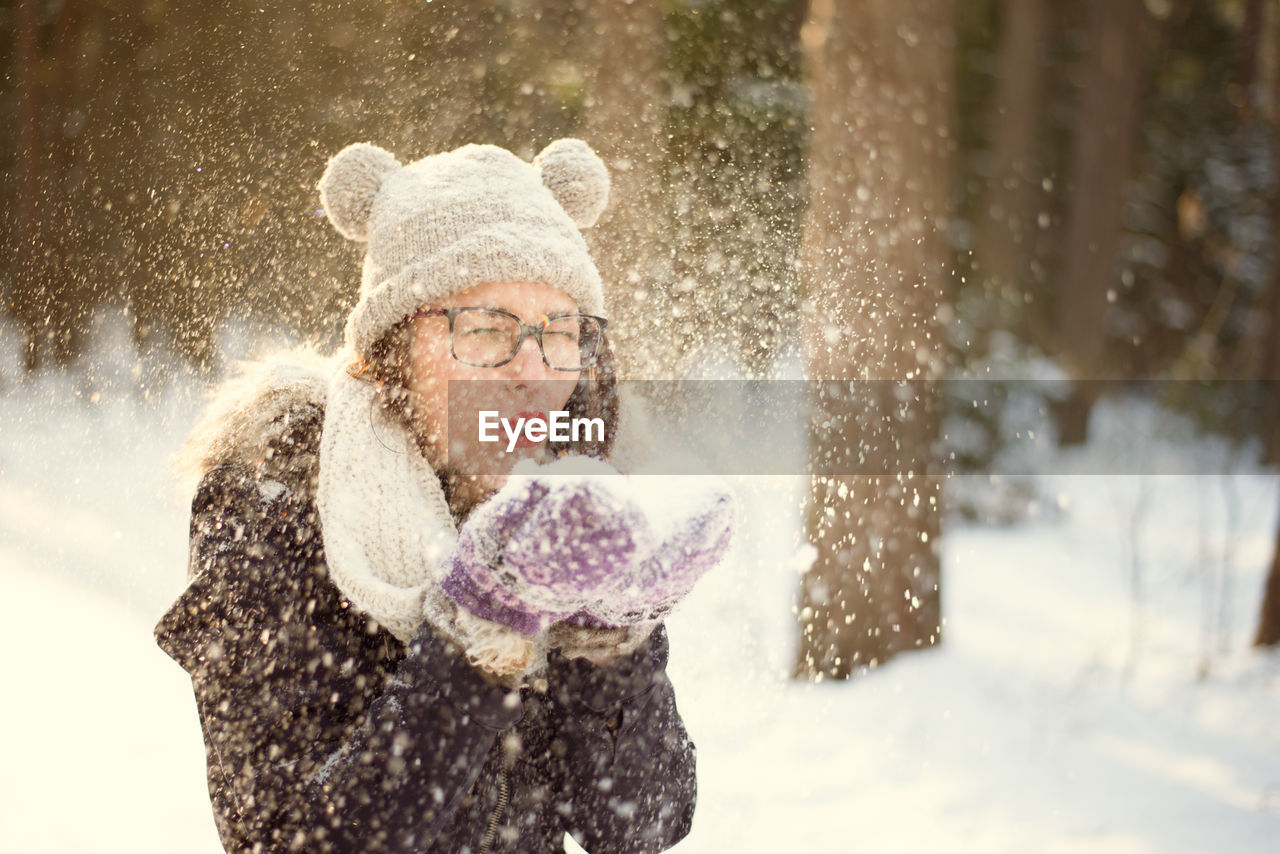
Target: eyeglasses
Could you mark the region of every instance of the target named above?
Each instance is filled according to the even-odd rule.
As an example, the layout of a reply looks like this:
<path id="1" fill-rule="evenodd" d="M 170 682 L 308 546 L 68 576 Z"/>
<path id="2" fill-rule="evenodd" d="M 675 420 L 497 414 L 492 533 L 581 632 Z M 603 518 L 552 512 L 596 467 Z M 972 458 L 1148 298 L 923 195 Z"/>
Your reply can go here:
<path id="1" fill-rule="evenodd" d="M 592 315 L 572 313 L 568 314 L 544 315 L 537 325 L 525 324 L 517 315 L 501 309 L 478 307 L 451 307 L 419 309 L 412 317 L 446 316 L 449 322 L 451 354 L 458 362 L 475 367 L 500 367 L 514 359 L 526 337 L 532 336 L 537 342 L 545 365 L 557 371 L 581 371 L 595 364 L 601 352 L 606 319 Z"/>

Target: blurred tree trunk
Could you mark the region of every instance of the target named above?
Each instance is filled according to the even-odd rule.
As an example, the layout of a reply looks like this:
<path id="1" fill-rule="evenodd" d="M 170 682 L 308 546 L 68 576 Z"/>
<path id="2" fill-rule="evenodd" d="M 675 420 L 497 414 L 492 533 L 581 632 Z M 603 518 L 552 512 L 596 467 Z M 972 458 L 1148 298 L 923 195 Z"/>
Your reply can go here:
<path id="1" fill-rule="evenodd" d="M 1099 379 L 1103 368 L 1108 291 L 1116 285 L 1115 266 L 1119 249 L 1126 182 L 1133 161 L 1143 76 L 1146 12 L 1143 0 L 1093 0 L 1082 99 L 1078 108 L 1071 171 L 1063 265 L 1057 286 L 1056 311 L 1059 320 L 1057 348 L 1074 379 Z M 1086 387 L 1064 401 L 1056 412 L 1061 445 L 1080 444 L 1087 439 L 1087 423 L 1095 396 Z"/>
<path id="2" fill-rule="evenodd" d="M 1270 571 L 1266 583 L 1257 632 L 1255 638 L 1255 646 L 1273 646 L 1280 645 L 1280 520 L 1278 520 L 1276 539 Z"/>
<path id="3" fill-rule="evenodd" d="M 671 323 L 668 218 L 664 205 L 664 120 L 661 73 L 665 40 L 661 5 L 653 0 L 624 3 L 613 0 L 595 0 L 590 5 L 587 31 L 592 35 L 593 67 L 587 91 L 585 136 L 609 167 L 611 183 L 609 204 L 597 225 L 587 234 L 604 281 L 611 314 L 611 337 L 618 350 L 620 379 L 654 379 L 666 377 L 676 359 L 675 342 L 664 335 L 676 325 Z"/>
<path id="4" fill-rule="evenodd" d="M 27 371 L 35 371 L 40 365 L 45 336 L 43 318 L 47 317 L 48 293 L 45 236 L 42 226 L 43 212 L 40 202 L 42 185 L 40 163 L 41 139 L 40 105 L 41 95 L 40 79 L 41 59 L 39 48 L 40 3 L 35 0 L 17 0 L 13 76 L 16 84 L 18 106 L 17 187 L 17 212 L 15 217 L 16 249 L 13 256 L 11 310 L 22 323 L 24 332 L 24 366 Z"/>
<path id="5" fill-rule="evenodd" d="M 1044 97 L 1044 60 L 1042 55 L 1049 18 L 1048 0 L 1003 0 L 999 48 L 997 89 L 990 124 L 991 147 L 986 199 L 978 226 L 978 258 L 989 297 L 1022 306 L 1030 273 L 1031 250 L 1037 227 L 1037 201 L 1040 179 L 1036 152 L 1041 102 Z"/>
<path id="6" fill-rule="evenodd" d="M 1241 45 L 1237 76 L 1237 91 L 1235 95 L 1239 120 L 1242 125 L 1252 121 L 1255 111 L 1255 92 L 1258 76 L 1260 49 L 1264 27 L 1264 0 L 1246 0 L 1244 21 L 1240 31 Z"/>
<path id="7" fill-rule="evenodd" d="M 1280 252 L 1272 260 L 1271 283 L 1269 297 L 1269 329 L 1263 349 L 1263 365 L 1260 373 L 1266 389 L 1266 417 L 1263 423 L 1268 432 L 1263 437 L 1263 462 L 1275 466 L 1280 464 Z M 1271 97 L 1272 159 L 1275 174 L 1280 175 L 1280 60 L 1272 63 Z M 1280 247 L 1280 184 L 1274 188 L 1271 203 L 1273 246 Z M 1275 37 L 1275 46 L 1280 47 L 1280 21 L 1272 20 L 1272 32 Z"/>
<path id="8" fill-rule="evenodd" d="M 906 403 L 895 399 L 899 381 L 939 378 L 942 352 L 935 313 L 944 285 L 947 251 L 945 224 L 952 139 L 953 5 L 948 2 L 820 0 L 812 5 L 802 36 L 810 103 L 809 202 L 804 239 L 804 337 L 811 378 L 836 381 L 854 394 L 817 400 L 810 416 L 810 458 L 813 476 L 806 516 L 807 536 L 818 548 L 816 561 L 801 583 L 801 639 L 794 675 L 800 678 L 846 678 L 902 652 L 940 642 L 939 478 L 923 475 L 937 436 L 937 398 L 923 383 L 908 386 Z"/>
<path id="9" fill-rule="evenodd" d="M 79 132 L 77 54 L 79 39 L 79 2 L 67 0 L 54 13 L 48 29 L 49 50 L 42 49 L 42 4 L 25 0 L 18 4 L 13 76 L 18 90 L 17 205 L 15 220 L 16 243 L 12 277 L 14 284 L 10 309 L 23 323 L 25 342 L 25 368 L 34 372 L 49 359 L 60 365 L 70 364 L 79 354 L 90 317 L 76 263 L 79 170 L 74 158 L 72 136 Z"/>
<path id="10" fill-rule="evenodd" d="M 1264 438 L 1264 460 L 1271 465 L 1280 464 L 1280 339 L 1280 257 L 1273 259 L 1270 316 L 1271 333 L 1268 339 L 1263 379 L 1266 396 L 1267 417 L 1263 422 L 1269 433 Z M 1259 646 L 1274 646 L 1280 644 L 1280 520 L 1277 520 L 1277 532 L 1272 561 L 1263 596 L 1255 642 Z M 1280 170 L 1280 61 L 1273 64 L 1271 118 L 1273 129 L 1273 157 L 1276 168 Z M 1273 232 L 1276 237 L 1275 246 L 1280 246 L 1280 188 L 1275 188 L 1272 201 Z M 1273 21 L 1273 32 L 1280 43 L 1280 27 Z"/>
<path id="11" fill-rule="evenodd" d="M 152 330 L 163 315 L 161 301 L 169 280 L 159 216 L 155 212 L 154 188 L 163 174 L 166 151 L 150 117 L 165 110 L 156 67 L 165 55 L 159 44 L 166 34 L 158 21 L 148 19 L 143 9 L 126 7 L 119 10 L 100 10 L 105 42 L 105 72 L 101 83 L 110 93 L 100 111 L 104 125 L 95 138 L 96 157 L 113 164 L 101 178 L 107 189 L 106 214 L 122 238 L 118 269 L 130 319 L 130 339 L 136 353 L 152 347 Z M 130 33 L 130 38 L 120 38 L 119 33 Z"/>
<path id="12" fill-rule="evenodd" d="M 81 16 L 79 0 L 65 0 L 56 15 L 53 31 L 53 91 L 49 100 L 54 120 L 49 143 L 50 173 L 46 198 L 47 212 L 43 218 L 48 226 L 45 240 L 51 254 L 48 270 L 51 301 L 49 311 L 53 356 L 58 364 L 67 365 L 79 355 L 88 330 L 94 299 L 87 291 L 87 282 L 82 268 L 80 206 L 81 168 L 76 160 L 74 139 L 83 121 L 79 100 L 83 97 L 78 76 Z"/>
<path id="13" fill-rule="evenodd" d="M 217 26 L 229 14 L 224 8 L 191 0 L 170 0 L 165 15 L 157 17 L 149 48 L 137 57 L 151 106 L 167 116 L 163 125 L 144 113 L 143 138 L 157 148 L 140 213 L 143 218 L 143 286 L 135 312 L 136 338 L 143 349 L 161 347 L 206 372 L 214 352 L 212 314 L 204 300 L 215 298 L 231 277 L 222 278 L 214 271 L 232 268 L 231 260 L 240 248 L 227 199 L 250 179 L 246 154 L 234 150 L 232 139 L 244 144 L 243 124 L 238 115 L 254 90 L 234 73 L 237 60 L 243 61 L 247 36 Z"/>

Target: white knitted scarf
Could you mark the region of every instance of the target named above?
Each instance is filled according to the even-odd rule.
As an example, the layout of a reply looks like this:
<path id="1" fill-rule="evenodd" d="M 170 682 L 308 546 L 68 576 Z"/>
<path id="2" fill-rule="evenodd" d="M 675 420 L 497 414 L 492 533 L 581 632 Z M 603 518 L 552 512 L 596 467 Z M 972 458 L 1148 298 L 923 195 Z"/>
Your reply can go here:
<path id="1" fill-rule="evenodd" d="M 448 630 L 454 620 L 454 609 L 439 588 L 438 568 L 456 542 L 457 532 L 441 483 L 407 431 L 383 407 L 376 384 L 348 375 L 349 358 L 338 358 L 329 381 L 316 498 L 331 579 L 359 610 L 369 615 L 403 642 L 411 640 L 425 616 L 438 628 Z"/>

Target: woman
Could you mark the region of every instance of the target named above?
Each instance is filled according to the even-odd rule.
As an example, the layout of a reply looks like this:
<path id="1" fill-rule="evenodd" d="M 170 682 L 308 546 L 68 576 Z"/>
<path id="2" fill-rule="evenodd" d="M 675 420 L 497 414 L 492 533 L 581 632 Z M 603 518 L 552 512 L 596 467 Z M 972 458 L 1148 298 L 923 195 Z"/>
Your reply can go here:
<path id="1" fill-rule="evenodd" d="M 319 187 L 325 212 L 344 236 L 368 243 L 359 300 L 347 322 L 343 351 L 327 360 L 306 349 L 262 362 L 222 389 L 180 459 L 199 480 L 192 506 L 189 586 L 155 629 L 158 642 L 192 677 L 207 749 L 209 789 L 222 842 L 230 852 L 562 851 L 566 832 L 590 852 L 664 851 L 690 830 L 695 798 L 694 753 L 665 674 L 668 643 L 661 619 L 728 547 L 733 514 L 727 495 L 708 493 L 687 503 L 676 524 L 659 524 L 619 477 L 561 478 L 552 473 L 576 459 L 609 457 L 619 417 L 600 281 L 578 229 L 595 223 L 608 197 L 608 172 L 584 142 L 558 139 L 529 164 L 501 148 L 471 145 L 404 165 L 375 145 L 350 145 L 331 160 Z M 470 434 L 468 419 L 483 409 L 528 418 L 557 410 L 603 421 L 605 435 L 558 443 L 523 440 L 511 454 Z M 520 458 L 530 473 L 510 476 Z"/>

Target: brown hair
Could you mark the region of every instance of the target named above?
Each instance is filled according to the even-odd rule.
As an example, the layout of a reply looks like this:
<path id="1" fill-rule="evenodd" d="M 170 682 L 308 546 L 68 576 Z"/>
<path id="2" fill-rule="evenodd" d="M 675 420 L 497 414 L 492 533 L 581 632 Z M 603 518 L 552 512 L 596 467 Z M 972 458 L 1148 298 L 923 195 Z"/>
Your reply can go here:
<path id="1" fill-rule="evenodd" d="M 607 459 L 612 452 L 618 420 L 618 403 L 615 356 L 607 335 L 602 342 L 602 349 L 595 365 L 588 371 L 583 372 L 566 405 L 570 418 L 601 418 L 605 427 L 602 441 L 547 442 L 549 456 L 556 457 L 572 454 Z M 414 429 L 410 410 L 408 384 L 410 366 L 410 345 L 413 333 L 413 318 L 403 320 L 372 344 L 369 360 L 358 359 L 346 368 L 351 376 L 377 385 L 384 408 L 412 434 Z"/>

